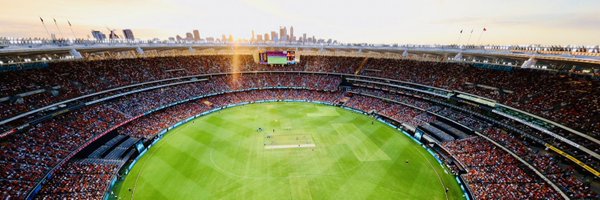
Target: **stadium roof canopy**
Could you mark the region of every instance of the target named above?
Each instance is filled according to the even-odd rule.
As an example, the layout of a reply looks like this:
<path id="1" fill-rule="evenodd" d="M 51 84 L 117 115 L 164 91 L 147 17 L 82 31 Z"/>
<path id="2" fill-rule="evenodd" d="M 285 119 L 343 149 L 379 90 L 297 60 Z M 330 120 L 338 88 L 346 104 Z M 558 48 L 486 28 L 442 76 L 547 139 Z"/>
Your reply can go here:
<path id="1" fill-rule="evenodd" d="M 97 59 L 112 59 L 142 57 L 189 55 L 227 54 L 239 52 L 249 53 L 261 50 L 297 50 L 299 55 L 312 55 L 322 53 L 326 55 L 369 56 L 385 55 L 393 57 L 437 61 L 466 62 L 516 67 L 533 68 L 552 70 L 573 70 L 584 73 L 597 73 L 600 69 L 600 53 L 592 53 L 572 51 L 549 51 L 542 48 L 522 48 L 510 46 L 466 46 L 444 45 L 334 45 L 272 44 L 242 44 L 236 43 L 232 44 L 216 43 L 99 43 L 93 44 L 28 45 L 0 46 L 0 66 L 15 65 L 32 62 L 44 62 L 76 59 L 79 57 L 73 53 L 80 54 L 82 58 L 90 60 Z"/>

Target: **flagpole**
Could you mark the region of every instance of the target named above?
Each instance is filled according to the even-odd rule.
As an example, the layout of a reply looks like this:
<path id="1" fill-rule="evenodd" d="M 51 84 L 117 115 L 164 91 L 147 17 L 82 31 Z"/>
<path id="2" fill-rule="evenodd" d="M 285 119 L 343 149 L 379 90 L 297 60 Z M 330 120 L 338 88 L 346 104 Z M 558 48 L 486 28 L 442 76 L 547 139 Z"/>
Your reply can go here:
<path id="1" fill-rule="evenodd" d="M 76 40 L 76 36 L 72 28 L 72 26 L 69 20 L 68 19 L 68 24 L 73 36 L 73 40 Z"/>
<path id="2" fill-rule="evenodd" d="M 43 26 L 49 37 L 50 40 L 52 38 L 50 32 L 49 34 L 49 29 L 48 31 L 47 27 L 44 22 L 42 18 L 40 17 L 41 22 Z"/>
<path id="3" fill-rule="evenodd" d="M 466 45 L 469 45 L 471 37 L 472 37 L 473 29 L 471 31 Z"/>
<path id="4" fill-rule="evenodd" d="M 57 28 L 59 32 L 61 38 L 64 38 L 64 36 L 60 28 L 59 27 L 55 18 L 53 18 L 55 25 Z"/>
<path id="5" fill-rule="evenodd" d="M 477 42 L 477 44 L 480 44 L 480 41 L 484 32 L 486 32 L 486 28 L 483 28 L 483 31 L 481 32 Z"/>
<path id="6" fill-rule="evenodd" d="M 456 44 L 459 46 L 460 46 L 460 42 L 462 37 L 462 34 L 463 30 L 461 30 L 459 34 L 459 36 L 458 40 Z"/>

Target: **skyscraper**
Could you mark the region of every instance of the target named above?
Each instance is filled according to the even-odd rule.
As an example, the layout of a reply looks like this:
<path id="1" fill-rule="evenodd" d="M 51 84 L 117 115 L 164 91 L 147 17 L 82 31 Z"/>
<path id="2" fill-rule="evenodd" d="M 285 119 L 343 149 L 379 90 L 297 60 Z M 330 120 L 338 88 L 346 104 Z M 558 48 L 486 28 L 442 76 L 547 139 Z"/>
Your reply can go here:
<path id="1" fill-rule="evenodd" d="M 186 34 L 186 38 L 185 39 L 189 41 L 195 40 L 194 39 L 194 37 L 192 33 L 188 32 Z"/>
<path id="2" fill-rule="evenodd" d="M 131 29 L 123 29 L 123 33 L 125 37 L 125 39 L 130 40 L 135 40 L 133 33 Z"/>
<path id="3" fill-rule="evenodd" d="M 290 30 L 289 41 L 293 41 L 291 42 L 295 41 L 294 35 L 294 31 L 293 26 L 290 26 Z"/>
<path id="4" fill-rule="evenodd" d="M 255 41 L 255 33 L 253 29 L 252 32 L 252 33 L 250 41 L 252 42 Z"/>
<path id="5" fill-rule="evenodd" d="M 265 33 L 264 36 L 264 40 L 266 41 L 270 41 L 271 39 L 270 35 L 268 34 L 270 33 Z"/>
<path id="6" fill-rule="evenodd" d="M 287 39 L 287 28 L 284 26 L 280 26 L 279 40 L 284 41 Z"/>
<path id="7" fill-rule="evenodd" d="M 278 35 L 276 31 L 272 31 L 271 34 L 271 41 L 276 42 L 280 41 L 279 40 L 279 39 Z"/>
<path id="8" fill-rule="evenodd" d="M 305 32 L 302 37 L 302 42 L 307 42 L 307 35 Z"/>
<path id="9" fill-rule="evenodd" d="M 194 41 L 200 41 L 201 39 L 200 34 L 198 30 L 193 30 Z"/>

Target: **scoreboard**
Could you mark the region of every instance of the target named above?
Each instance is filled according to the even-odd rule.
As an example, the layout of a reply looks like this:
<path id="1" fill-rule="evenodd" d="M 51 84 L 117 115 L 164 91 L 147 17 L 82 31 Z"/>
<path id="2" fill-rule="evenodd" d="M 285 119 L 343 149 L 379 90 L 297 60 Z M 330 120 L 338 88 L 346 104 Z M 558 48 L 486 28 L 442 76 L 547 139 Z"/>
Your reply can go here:
<path id="1" fill-rule="evenodd" d="M 285 65 L 296 64 L 297 62 L 296 58 L 295 51 L 266 51 L 262 52 L 259 52 L 259 64 L 280 65 Z"/>

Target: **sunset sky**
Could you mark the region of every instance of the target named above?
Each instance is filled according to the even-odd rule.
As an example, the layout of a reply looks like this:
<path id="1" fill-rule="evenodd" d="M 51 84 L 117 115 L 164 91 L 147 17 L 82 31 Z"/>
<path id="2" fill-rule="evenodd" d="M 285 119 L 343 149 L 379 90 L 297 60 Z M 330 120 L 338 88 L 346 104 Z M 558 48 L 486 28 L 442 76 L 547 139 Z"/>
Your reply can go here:
<path id="1" fill-rule="evenodd" d="M 215 0 L 207 1 L 185 0 L 0 0 L 0 37 L 48 37 L 38 17 L 44 18 L 49 31 L 58 35 L 58 31 L 52 20 L 56 19 L 64 37 L 73 37 L 66 20 L 73 24 L 73 29 L 77 37 L 88 38 L 92 29 L 106 32 L 107 27 L 113 29 L 131 28 L 136 37 L 146 39 L 157 38 L 166 39 L 171 36 L 182 35 L 194 29 L 200 30 L 202 37 L 213 36 L 218 38 L 222 34 L 231 34 L 238 38 L 250 38 L 251 32 L 264 33 L 278 29 L 279 25 L 294 26 L 296 36 L 305 33 L 326 39 L 331 38 L 344 42 L 355 42 L 417 44 L 444 44 L 467 43 L 470 31 L 474 30 L 469 43 L 476 44 L 575 44 L 596 45 L 600 44 L 600 0 L 594 0 L 382 0 L 355 1 L 351 0 L 301 0 L 297 1 L 255 0 Z M 484 27 L 489 30 L 481 35 Z M 458 32 L 464 30 L 462 37 Z"/>

